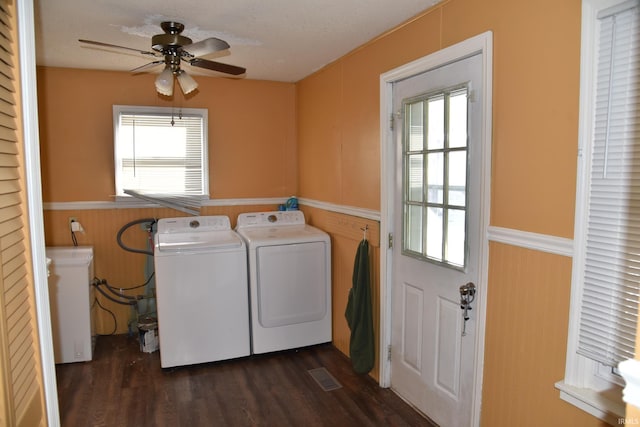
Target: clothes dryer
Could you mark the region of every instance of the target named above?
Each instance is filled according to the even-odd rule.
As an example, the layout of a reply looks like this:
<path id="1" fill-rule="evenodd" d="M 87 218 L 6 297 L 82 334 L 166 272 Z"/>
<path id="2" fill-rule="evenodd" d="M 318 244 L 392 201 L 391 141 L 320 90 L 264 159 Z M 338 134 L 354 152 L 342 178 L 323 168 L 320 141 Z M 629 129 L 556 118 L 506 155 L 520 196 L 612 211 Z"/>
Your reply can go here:
<path id="1" fill-rule="evenodd" d="M 225 216 L 197 216 L 159 219 L 154 240 L 154 262 L 155 266 L 159 340 L 161 364 L 162 368 L 223 360 L 250 355 L 248 286 L 246 244 L 231 228 L 229 218 Z"/>
<path id="2" fill-rule="evenodd" d="M 331 245 L 329 235 L 321 230 L 306 223 L 302 211 L 278 211 L 274 212 L 247 213 L 239 215 L 236 230 L 245 240 L 248 253 L 252 352 L 256 354 L 307 346 L 332 341 L 331 300 Z"/>

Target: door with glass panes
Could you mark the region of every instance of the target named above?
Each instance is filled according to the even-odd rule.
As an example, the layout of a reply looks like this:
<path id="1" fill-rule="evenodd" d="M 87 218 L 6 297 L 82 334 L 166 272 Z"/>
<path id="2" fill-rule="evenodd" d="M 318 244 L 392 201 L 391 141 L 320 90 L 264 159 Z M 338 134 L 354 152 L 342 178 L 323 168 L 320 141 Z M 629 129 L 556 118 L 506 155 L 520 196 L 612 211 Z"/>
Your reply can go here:
<path id="1" fill-rule="evenodd" d="M 393 247 L 391 385 L 394 390 L 437 423 L 444 426 L 470 425 L 474 376 L 476 324 L 473 308 L 479 269 L 477 253 L 481 241 L 479 212 L 481 203 L 479 188 L 481 165 L 479 145 L 481 136 L 482 104 L 481 100 L 482 54 L 472 56 L 395 83 L 393 89 L 393 106 L 396 118 L 394 140 L 395 144 L 394 233 L 396 242 Z"/>

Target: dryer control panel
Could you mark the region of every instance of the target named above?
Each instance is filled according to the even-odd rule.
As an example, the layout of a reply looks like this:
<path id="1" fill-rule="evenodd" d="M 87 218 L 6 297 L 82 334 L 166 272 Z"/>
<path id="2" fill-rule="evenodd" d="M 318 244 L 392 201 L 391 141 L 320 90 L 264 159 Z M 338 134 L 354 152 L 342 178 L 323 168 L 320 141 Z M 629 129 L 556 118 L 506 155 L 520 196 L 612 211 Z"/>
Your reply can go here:
<path id="1" fill-rule="evenodd" d="M 238 215 L 237 228 L 248 227 L 258 227 L 286 225 L 300 225 L 305 224 L 305 219 L 302 211 L 275 211 L 271 212 L 246 213 Z"/>

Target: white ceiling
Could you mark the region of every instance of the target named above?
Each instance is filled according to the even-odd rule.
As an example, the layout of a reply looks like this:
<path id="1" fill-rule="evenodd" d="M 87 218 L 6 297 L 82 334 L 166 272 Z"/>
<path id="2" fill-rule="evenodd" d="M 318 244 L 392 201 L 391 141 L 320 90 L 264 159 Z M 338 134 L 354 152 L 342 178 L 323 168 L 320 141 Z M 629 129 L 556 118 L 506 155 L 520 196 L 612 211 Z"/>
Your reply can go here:
<path id="1" fill-rule="evenodd" d="M 231 45 L 230 54 L 222 57 L 208 56 L 206 58 L 247 68 L 246 79 L 252 79 L 296 82 L 370 40 L 427 9 L 441 0 L 192 0 L 188 1 L 168 0 L 35 0 L 36 54 L 38 65 L 61 67 L 127 71 L 150 62 L 149 57 L 126 51 L 92 47 L 79 43 L 77 39 L 88 39 L 143 50 L 151 50 L 150 36 L 163 33 L 159 25 L 163 21 L 176 21 L 185 24 L 184 35 L 196 42 L 209 37 L 221 38 Z M 193 74 L 220 75 L 216 73 L 185 65 L 185 69 Z M 156 73 L 163 69 L 159 66 L 148 71 Z"/>

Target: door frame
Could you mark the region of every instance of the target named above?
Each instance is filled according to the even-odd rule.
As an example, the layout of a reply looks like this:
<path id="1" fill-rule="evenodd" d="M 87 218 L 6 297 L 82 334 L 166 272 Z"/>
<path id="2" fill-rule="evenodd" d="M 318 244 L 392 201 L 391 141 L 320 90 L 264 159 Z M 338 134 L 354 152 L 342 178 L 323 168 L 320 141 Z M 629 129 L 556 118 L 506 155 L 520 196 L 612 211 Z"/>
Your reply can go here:
<path id="1" fill-rule="evenodd" d="M 35 45 L 34 5 L 32 0 L 16 2 L 18 42 L 18 51 L 20 67 L 20 90 L 22 105 L 21 109 L 24 144 L 25 180 L 26 199 L 29 225 L 30 251 L 34 284 L 34 293 L 36 306 L 37 330 L 42 372 L 42 385 L 45 408 L 45 417 L 49 427 L 60 427 L 59 407 L 54 356 L 49 295 L 42 195 L 42 180 L 41 176 L 39 131 Z"/>
<path id="2" fill-rule="evenodd" d="M 492 49 L 493 35 L 491 31 L 483 33 L 389 71 L 380 76 L 380 97 L 381 213 L 380 234 L 384 242 L 393 230 L 394 210 L 392 194 L 394 190 L 393 133 L 391 126 L 393 111 L 393 83 L 467 57 L 479 53 L 483 54 L 482 75 L 483 98 L 480 160 L 482 164 L 481 181 L 479 187 L 481 193 L 480 222 L 480 250 L 477 255 L 480 281 L 476 283 L 477 291 L 476 298 L 477 328 L 475 350 L 472 413 L 472 425 L 480 425 L 481 396 L 483 377 L 484 350 L 488 272 L 488 231 L 490 218 L 491 188 L 492 98 Z M 386 242 L 386 249 L 381 243 L 380 270 L 380 310 L 379 383 L 381 387 L 391 387 L 391 366 L 389 358 L 390 353 L 392 322 L 391 310 L 392 304 L 392 251 Z M 399 236 L 394 236 L 394 244 L 401 244 Z"/>

